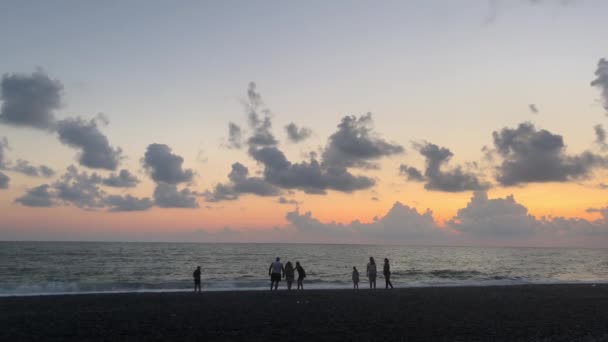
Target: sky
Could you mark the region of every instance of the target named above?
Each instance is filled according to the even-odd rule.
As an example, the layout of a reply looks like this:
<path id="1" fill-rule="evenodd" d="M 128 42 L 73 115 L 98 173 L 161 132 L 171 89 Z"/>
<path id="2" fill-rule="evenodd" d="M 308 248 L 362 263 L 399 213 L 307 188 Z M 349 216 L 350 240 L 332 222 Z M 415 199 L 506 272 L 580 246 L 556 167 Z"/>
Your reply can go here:
<path id="1" fill-rule="evenodd" d="M 608 143 L 605 130 L 608 108 L 608 52 L 606 45 L 608 3 L 600 0 L 493 0 L 427 1 L 319 1 L 297 2 L 267 1 L 104 1 L 3 1 L 0 5 L 0 240 L 47 240 L 372 243 L 376 244 L 608 247 Z"/>

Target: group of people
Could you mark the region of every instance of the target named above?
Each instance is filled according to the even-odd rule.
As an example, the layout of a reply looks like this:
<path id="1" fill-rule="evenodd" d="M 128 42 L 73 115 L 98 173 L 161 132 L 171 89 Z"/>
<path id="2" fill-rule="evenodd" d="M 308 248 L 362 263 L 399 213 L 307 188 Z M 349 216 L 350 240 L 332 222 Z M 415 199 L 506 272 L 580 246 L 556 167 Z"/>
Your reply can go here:
<path id="1" fill-rule="evenodd" d="M 297 285 L 297 290 L 304 290 L 303 281 L 306 276 L 306 272 L 299 262 L 296 262 L 295 269 L 290 260 L 284 265 L 280 262 L 280 258 L 278 256 L 275 261 L 271 264 L 268 271 L 271 278 L 270 290 L 277 290 L 280 282 L 282 278 L 286 278 L 287 286 L 288 290 L 291 290 L 294 279 L 295 274 L 296 270 L 298 274 Z"/>
<path id="2" fill-rule="evenodd" d="M 303 281 L 306 276 L 306 272 L 298 261 L 294 267 L 290 261 L 283 265 L 278 256 L 275 261 L 271 263 L 268 272 L 271 279 L 270 290 L 277 290 L 280 281 L 285 278 L 287 285 L 287 289 L 291 290 L 293 282 L 295 278 L 295 272 L 298 272 L 297 285 L 297 290 L 304 290 Z M 370 289 L 376 289 L 377 268 L 374 258 L 370 257 L 366 270 L 366 274 L 369 280 Z M 385 288 L 393 288 L 390 278 L 391 275 L 389 258 L 384 259 L 383 273 L 385 280 Z M 193 273 L 194 283 L 194 292 L 201 292 L 201 269 L 199 265 Z M 353 288 L 358 289 L 359 279 L 359 272 L 355 266 L 353 266 L 352 276 Z"/>
<path id="3" fill-rule="evenodd" d="M 367 266 L 366 270 L 366 274 L 369 280 L 370 289 L 375 289 L 376 287 L 377 270 L 375 261 L 373 257 L 370 257 Z M 383 273 L 385 280 L 385 288 L 387 289 L 390 287 L 392 290 L 393 286 L 390 280 L 391 273 L 389 259 L 385 258 L 384 260 Z M 359 277 L 359 273 L 356 267 L 353 267 L 352 278 L 354 288 L 358 290 Z"/>

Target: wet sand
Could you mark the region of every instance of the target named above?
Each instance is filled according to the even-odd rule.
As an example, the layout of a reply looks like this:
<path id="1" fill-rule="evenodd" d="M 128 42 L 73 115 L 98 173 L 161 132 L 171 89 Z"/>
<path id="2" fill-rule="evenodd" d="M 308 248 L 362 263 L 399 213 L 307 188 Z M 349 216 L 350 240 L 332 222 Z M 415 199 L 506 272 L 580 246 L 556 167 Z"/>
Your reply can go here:
<path id="1" fill-rule="evenodd" d="M 236 292 L 111 294 L 21 297 L 0 298 L 0 341 L 26 341 L 33 340 L 56 341 L 116 340 L 143 341 L 147 340 L 292 341 L 298 340 L 355 341 L 608 341 L 608 285 L 530 285 L 499 287 L 421 288 L 386 290 L 324 290 L 297 292 L 284 290 L 274 293 L 263 291 Z"/>

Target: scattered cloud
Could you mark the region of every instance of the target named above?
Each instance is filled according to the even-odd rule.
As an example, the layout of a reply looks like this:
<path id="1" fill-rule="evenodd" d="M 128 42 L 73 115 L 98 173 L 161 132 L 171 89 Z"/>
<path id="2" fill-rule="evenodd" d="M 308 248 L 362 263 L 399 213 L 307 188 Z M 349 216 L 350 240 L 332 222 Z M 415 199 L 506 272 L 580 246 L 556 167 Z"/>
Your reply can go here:
<path id="1" fill-rule="evenodd" d="M 403 147 L 397 144 L 391 144 L 377 136 L 372 130 L 373 120 L 371 112 L 357 118 L 356 116 L 345 116 L 338 126 L 338 130 L 329 137 L 328 144 L 323 152 L 322 157 L 323 163 L 330 167 L 339 167 L 343 168 L 352 167 L 375 168 L 378 166 L 373 162 L 383 157 L 390 156 L 403 153 L 405 151 Z"/>
<path id="2" fill-rule="evenodd" d="M 237 162 L 232 165 L 232 169 L 228 177 L 230 182 L 223 184 L 217 184 L 212 191 L 207 191 L 204 195 L 207 201 L 212 202 L 217 202 L 227 200 L 236 200 L 243 194 L 251 194 L 259 196 L 275 196 L 280 194 L 280 189 L 259 177 L 249 177 L 249 171 L 247 167 Z"/>
<path id="3" fill-rule="evenodd" d="M 291 142 L 296 143 L 302 142 L 312 135 L 312 130 L 308 128 L 304 127 L 297 128 L 299 127 L 296 124 L 292 122 L 285 126 L 288 138 Z"/>
<path id="4" fill-rule="evenodd" d="M 101 177 L 95 173 L 91 174 L 84 172 L 79 172 L 76 167 L 71 166 L 67 168 L 66 173 L 61 176 L 60 180 L 53 184 L 57 198 L 64 203 L 73 205 L 80 208 L 89 210 L 103 208 L 105 205 L 105 192 L 98 186 L 102 181 Z"/>
<path id="5" fill-rule="evenodd" d="M 565 145 L 561 135 L 554 134 L 544 129 L 538 130 L 530 123 L 522 123 L 516 128 L 504 128 L 500 131 L 493 132 L 495 151 L 503 159 L 502 163 L 497 169 L 496 180 L 503 186 L 517 185 L 522 183 L 543 182 L 562 182 L 587 178 L 594 168 L 606 165 L 606 161 L 603 157 L 588 151 L 575 155 L 566 155 L 565 150 Z"/>
<path id="6" fill-rule="evenodd" d="M 301 203 L 293 199 L 289 199 L 285 197 L 281 196 L 277 201 L 277 203 L 281 204 L 298 205 Z"/>
<path id="7" fill-rule="evenodd" d="M 180 156 L 172 153 L 172 151 L 170 147 L 164 144 L 158 144 L 154 143 L 149 145 L 142 161 L 144 167 L 148 172 L 151 178 L 156 182 L 162 182 L 175 185 L 184 182 L 188 183 L 192 181 L 194 173 L 191 169 L 183 169 L 183 165 L 184 159 Z"/>
<path id="8" fill-rule="evenodd" d="M 155 204 L 152 200 L 148 198 L 139 198 L 129 195 L 122 196 L 116 195 L 111 195 L 106 197 L 105 201 L 108 206 L 110 211 L 115 212 L 123 212 L 144 211 L 149 209 Z"/>
<path id="9" fill-rule="evenodd" d="M 447 170 L 442 169 L 450 160 L 453 154 L 448 148 L 443 147 L 427 142 L 423 142 L 414 145 L 421 155 L 425 157 L 426 163 L 424 174 L 416 168 L 405 165 L 400 165 L 400 173 L 406 176 L 408 180 L 413 181 L 426 182 L 424 186 L 427 190 L 450 192 L 458 192 L 483 190 L 489 188 L 489 184 L 483 181 L 473 172 L 463 170 L 462 166 L 457 166 Z"/>
<path id="10" fill-rule="evenodd" d="M 229 122 L 229 134 L 227 147 L 229 148 L 236 149 L 240 149 L 242 146 L 242 134 L 243 134 L 242 130 L 240 126 L 232 122 Z"/>
<path id="11" fill-rule="evenodd" d="M 602 125 L 598 124 L 594 126 L 594 129 L 596 137 L 595 143 L 602 149 L 600 150 L 608 150 L 608 144 L 606 141 L 606 132 Z"/>
<path id="12" fill-rule="evenodd" d="M 539 112 L 539 110 L 536 104 L 529 104 L 528 107 L 531 113 L 534 114 L 538 114 Z"/>
<path id="13" fill-rule="evenodd" d="M 591 83 L 591 85 L 600 89 L 603 102 L 603 106 L 606 111 L 608 111 L 608 60 L 602 57 L 598 62 L 596 71 L 595 72 L 596 78 Z"/>
<path id="14" fill-rule="evenodd" d="M 55 175 L 55 171 L 49 167 L 45 165 L 36 166 L 32 165 L 26 160 L 19 159 L 16 161 L 16 165 L 10 168 L 11 171 L 18 172 L 29 176 L 36 177 L 42 177 L 49 178 Z"/>
<path id="15" fill-rule="evenodd" d="M 154 202 L 158 207 L 165 208 L 198 208 L 199 206 L 195 196 L 196 194 L 186 188 L 178 191 L 176 184 L 158 183 L 154 191 Z"/>
<path id="16" fill-rule="evenodd" d="M 14 202 L 30 207 L 52 207 L 55 205 L 54 200 L 55 195 L 52 193 L 51 188 L 48 184 L 44 184 L 30 189 L 22 196 L 17 198 Z"/>
<path id="17" fill-rule="evenodd" d="M 9 149 L 9 145 L 8 140 L 6 137 L 1 137 L 0 140 L 0 169 L 4 169 L 8 168 L 9 163 L 6 157 L 5 149 Z"/>
<path id="18" fill-rule="evenodd" d="M 10 177 L 7 176 L 7 175 L 0 171 L 0 189 L 8 189 L 10 181 Z"/>
<path id="19" fill-rule="evenodd" d="M 244 103 L 247 113 L 249 125 L 252 131 L 252 135 L 248 138 L 247 142 L 250 147 L 273 146 L 277 144 L 278 142 L 271 131 L 272 125 L 270 114 L 270 110 L 264 106 L 261 95 L 256 89 L 256 85 L 254 82 L 250 82 L 248 88 L 248 101 Z"/>
<path id="20" fill-rule="evenodd" d="M 117 168 L 122 157 L 122 149 L 111 147 L 107 138 L 98 128 L 96 119 L 86 120 L 79 117 L 65 119 L 57 122 L 57 131 L 61 142 L 67 145 L 81 150 L 78 159 L 80 165 L 95 169 L 101 169 L 114 170 Z"/>
<path id="21" fill-rule="evenodd" d="M 11 74 L 3 74 L 0 86 L 0 98 L 3 102 L 0 111 L 0 122 L 10 125 L 34 128 L 48 130 L 52 130 L 55 120 L 54 112 L 61 107 L 61 98 L 63 86 L 58 80 L 53 80 L 43 71 L 40 69 L 30 74 L 13 73 Z"/>
<path id="22" fill-rule="evenodd" d="M 106 178 L 102 180 L 103 185 L 111 187 L 122 188 L 131 188 L 136 186 L 140 182 L 138 178 L 129 171 L 123 168 L 118 174 L 112 173 Z"/>

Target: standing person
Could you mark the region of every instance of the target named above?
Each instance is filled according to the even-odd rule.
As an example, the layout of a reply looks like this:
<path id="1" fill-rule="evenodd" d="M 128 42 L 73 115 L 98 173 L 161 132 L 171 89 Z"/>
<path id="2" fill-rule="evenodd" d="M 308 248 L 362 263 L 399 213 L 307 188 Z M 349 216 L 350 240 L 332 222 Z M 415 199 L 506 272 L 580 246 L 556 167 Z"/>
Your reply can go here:
<path id="1" fill-rule="evenodd" d="M 285 270 L 284 274 L 286 279 L 287 285 L 288 290 L 292 290 L 291 289 L 294 278 L 294 268 L 291 262 L 289 261 L 288 261 L 285 266 Z"/>
<path id="2" fill-rule="evenodd" d="M 385 279 L 385 288 L 388 289 L 390 285 L 390 288 L 393 289 L 393 286 L 390 280 L 390 276 L 391 276 L 389 260 L 390 259 L 386 258 L 384 260 L 383 272 Z"/>
<path id="3" fill-rule="evenodd" d="M 300 290 L 298 289 L 304 290 L 303 283 L 303 281 L 306 276 L 305 270 L 304 269 L 300 264 L 299 262 L 296 262 L 296 271 L 298 272 L 297 289 Z"/>
<path id="4" fill-rule="evenodd" d="M 280 261 L 280 258 L 278 257 L 277 256 L 275 262 L 271 263 L 270 267 L 269 268 L 269 275 L 271 278 L 270 290 L 273 290 L 273 286 L 275 291 L 278 289 L 279 282 L 281 281 L 282 275 L 285 271 L 283 265 Z"/>
<path id="5" fill-rule="evenodd" d="M 201 292 L 201 268 L 199 265 L 193 273 L 194 283 L 194 292 Z"/>
<path id="6" fill-rule="evenodd" d="M 375 261 L 373 257 L 370 257 L 369 260 L 370 260 L 368 264 L 367 265 L 367 270 L 366 272 L 369 279 L 370 289 L 375 289 L 376 287 L 376 278 L 377 274 Z"/>
<path id="7" fill-rule="evenodd" d="M 358 289 L 359 277 L 359 273 L 356 267 L 353 266 L 352 276 L 353 286 L 354 289 Z"/>

